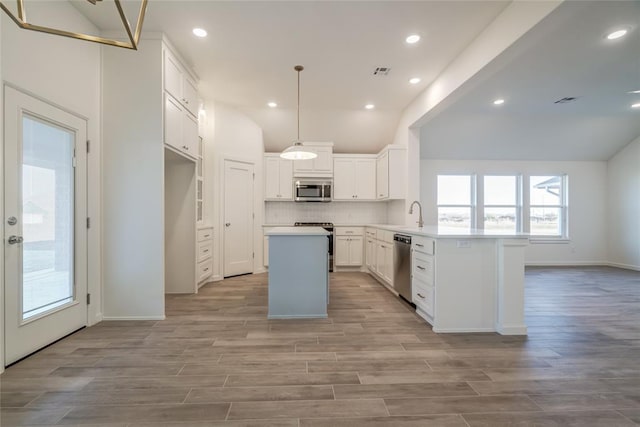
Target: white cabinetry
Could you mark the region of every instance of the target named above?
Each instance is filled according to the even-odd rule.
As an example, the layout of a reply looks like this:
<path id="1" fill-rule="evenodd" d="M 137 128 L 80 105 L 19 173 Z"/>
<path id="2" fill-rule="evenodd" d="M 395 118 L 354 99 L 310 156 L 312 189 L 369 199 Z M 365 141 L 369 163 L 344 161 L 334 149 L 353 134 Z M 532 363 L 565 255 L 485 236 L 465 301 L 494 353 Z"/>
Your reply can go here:
<path id="1" fill-rule="evenodd" d="M 376 160 L 374 156 L 362 155 L 334 155 L 334 175 L 333 200 L 376 200 Z"/>
<path id="2" fill-rule="evenodd" d="M 268 153 L 264 155 L 264 170 L 265 192 L 265 200 L 288 201 L 293 200 L 293 161 L 281 158 L 278 153 Z"/>
<path id="3" fill-rule="evenodd" d="M 384 283 L 392 287 L 393 283 L 393 232 L 381 229 L 367 228 L 366 233 L 366 251 L 365 255 L 368 269 Z"/>
<path id="4" fill-rule="evenodd" d="M 363 228 L 359 227 L 336 227 L 335 234 L 335 266 L 360 267 L 363 263 Z"/>
<path id="5" fill-rule="evenodd" d="M 197 115 L 198 111 L 198 102 L 197 87 L 195 81 L 189 77 L 189 74 L 179 61 L 169 50 L 164 49 L 164 86 L 166 91 L 179 102 L 193 115 Z"/>
<path id="6" fill-rule="evenodd" d="M 317 154 L 316 158 L 308 160 L 293 160 L 293 172 L 295 177 L 324 177 L 329 178 L 333 177 L 333 143 L 324 143 L 317 145 L 310 143 L 304 147 Z"/>
<path id="7" fill-rule="evenodd" d="M 378 155 L 376 166 L 376 183 L 377 189 L 376 194 L 376 198 L 380 200 L 398 199 L 402 199 L 406 197 L 406 171 L 407 169 L 406 148 L 394 145 L 389 145 Z"/>
<path id="8" fill-rule="evenodd" d="M 213 227 L 203 227 L 198 229 L 197 236 L 197 261 L 198 259 L 197 270 L 198 283 L 200 287 L 206 282 L 206 279 L 210 278 L 213 272 Z"/>
<path id="9" fill-rule="evenodd" d="M 415 236 L 412 238 L 411 259 L 411 266 L 412 301 L 416 306 L 417 310 L 425 315 L 433 325 L 435 309 L 435 261 L 434 257 L 435 251 L 435 240 L 425 237 Z"/>

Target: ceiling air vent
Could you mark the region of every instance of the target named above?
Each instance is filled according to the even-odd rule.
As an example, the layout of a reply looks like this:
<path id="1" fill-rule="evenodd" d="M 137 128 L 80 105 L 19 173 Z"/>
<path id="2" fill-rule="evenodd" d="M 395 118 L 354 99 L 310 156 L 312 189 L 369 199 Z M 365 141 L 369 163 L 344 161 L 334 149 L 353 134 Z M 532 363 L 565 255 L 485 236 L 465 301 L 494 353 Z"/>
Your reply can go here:
<path id="1" fill-rule="evenodd" d="M 391 70 L 391 68 L 389 67 L 378 67 L 374 70 L 373 75 L 376 76 L 387 76 Z"/>
<path id="2" fill-rule="evenodd" d="M 577 97 L 565 97 L 553 102 L 556 104 L 564 104 L 573 102 L 577 100 L 579 98 Z"/>

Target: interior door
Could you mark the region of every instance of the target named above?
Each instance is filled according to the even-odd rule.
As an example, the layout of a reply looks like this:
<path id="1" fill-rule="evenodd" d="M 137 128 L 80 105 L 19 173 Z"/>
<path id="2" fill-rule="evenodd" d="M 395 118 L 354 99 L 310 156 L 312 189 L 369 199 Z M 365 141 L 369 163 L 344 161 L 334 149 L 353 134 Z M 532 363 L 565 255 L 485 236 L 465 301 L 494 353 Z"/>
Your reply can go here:
<path id="1" fill-rule="evenodd" d="M 5 287 L 5 363 L 10 364 L 70 333 L 85 326 L 87 322 L 86 171 L 86 153 L 87 125 L 86 120 L 10 87 L 5 87 L 4 203 Z"/>
<path id="2" fill-rule="evenodd" d="M 253 203 L 254 169 L 253 164 L 228 160 L 224 160 L 224 277 L 228 277 L 253 272 L 253 258 L 254 254 L 253 241 L 254 216 Z"/>

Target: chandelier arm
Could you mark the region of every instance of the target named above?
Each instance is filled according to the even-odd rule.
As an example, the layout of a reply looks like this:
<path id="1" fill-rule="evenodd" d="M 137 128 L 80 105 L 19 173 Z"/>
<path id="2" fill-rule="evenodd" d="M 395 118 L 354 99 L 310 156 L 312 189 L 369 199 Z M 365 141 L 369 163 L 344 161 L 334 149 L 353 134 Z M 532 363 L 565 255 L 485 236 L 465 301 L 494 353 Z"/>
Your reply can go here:
<path id="1" fill-rule="evenodd" d="M 124 26 L 128 37 L 132 45 L 135 46 L 136 44 L 132 33 L 131 26 L 125 14 L 121 4 L 120 0 L 114 0 L 114 2 L 118 11 L 121 20 L 123 25 Z"/>

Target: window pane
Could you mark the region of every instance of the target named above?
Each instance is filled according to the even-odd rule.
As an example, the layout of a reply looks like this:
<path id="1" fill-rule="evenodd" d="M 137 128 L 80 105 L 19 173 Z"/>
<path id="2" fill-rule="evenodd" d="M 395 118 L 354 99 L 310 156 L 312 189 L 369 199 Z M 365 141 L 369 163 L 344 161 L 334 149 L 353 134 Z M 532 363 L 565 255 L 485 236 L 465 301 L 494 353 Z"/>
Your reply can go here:
<path id="1" fill-rule="evenodd" d="M 74 178 L 73 159 L 74 135 L 66 130 L 25 115 L 23 121 L 22 197 L 23 232 L 24 242 L 23 249 L 22 318 L 26 319 L 73 301 L 74 296 L 73 274 L 74 234 Z"/>
<path id="2" fill-rule="evenodd" d="M 530 205 L 562 205 L 562 200 L 561 194 L 562 188 L 562 176 L 530 176 Z"/>
<path id="3" fill-rule="evenodd" d="M 489 230 L 495 230 L 516 232 L 516 208 L 485 208 L 484 213 L 484 229 Z"/>
<path id="4" fill-rule="evenodd" d="M 517 180 L 515 176 L 484 176 L 484 205 L 517 205 Z"/>
<path id="5" fill-rule="evenodd" d="M 462 228 L 470 229 L 471 221 L 470 222 L 471 212 L 471 208 L 453 208 L 449 207 L 447 208 L 438 208 L 438 225 L 440 226 Z"/>
<path id="6" fill-rule="evenodd" d="M 530 213 L 530 234 L 535 235 L 560 236 L 562 235 L 560 218 L 561 210 L 560 208 L 531 208 Z"/>
<path id="7" fill-rule="evenodd" d="M 438 175 L 437 192 L 437 205 L 471 205 L 471 176 L 467 175 Z"/>

